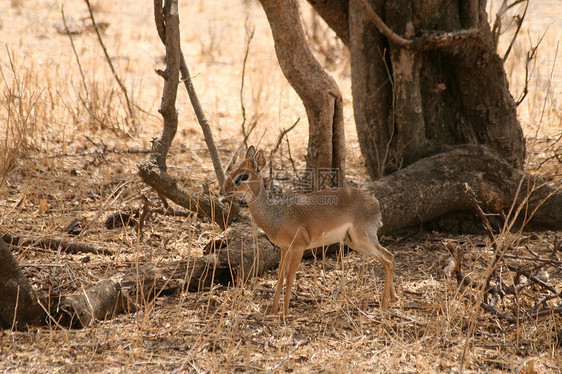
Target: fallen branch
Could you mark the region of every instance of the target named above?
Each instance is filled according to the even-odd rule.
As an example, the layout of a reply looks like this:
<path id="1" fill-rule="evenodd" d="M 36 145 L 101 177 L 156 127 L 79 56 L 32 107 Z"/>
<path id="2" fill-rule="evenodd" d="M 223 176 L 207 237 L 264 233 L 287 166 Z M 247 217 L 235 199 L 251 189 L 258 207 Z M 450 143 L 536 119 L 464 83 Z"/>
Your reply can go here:
<path id="1" fill-rule="evenodd" d="M 518 319 L 515 318 L 511 315 L 507 313 L 501 312 L 494 307 L 486 303 L 482 302 L 480 305 L 484 310 L 493 314 L 502 319 L 504 319 L 509 322 L 509 323 L 514 324 L 518 322 Z"/>
<path id="2" fill-rule="evenodd" d="M 91 325 L 94 319 L 102 320 L 111 318 L 117 314 L 134 312 L 142 305 L 152 302 L 159 295 L 170 294 L 182 289 L 197 291 L 210 288 L 214 284 L 232 285 L 239 282 L 243 283 L 252 277 L 260 275 L 278 265 L 279 252 L 269 241 L 265 235 L 253 236 L 251 228 L 248 223 L 241 223 L 225 231 L 222 238 L 209 242 L 206 249 L 207 254 L 201 257 L 156 266 L 152 264 L 136 265 L 124 272 L 116 274 L 79 293 L 62 297 L 51 308 L 51 317 L 62 327 L 81 328 Z"/>
<path id="3" fill-rule="evenodd" d="M 516 259 L 528 261 L 533 261 L 540 262 L 553 265 L 554 266 L 558 266 L 562 265 L 562 261 L 560 261 L 538 257 L 520 256 L 518 255 L 508 254 L 507 253 L 502 256 L 505 258 Z"/>
<path id="4" fill-rule="evenodd" d="M 158 193 L 168 198 L 177 204 L 187 209 L 196 213 L 202 213 L 224 230 L 228 225 L 237 215 L 237 210 L 230 208 L 211 195 L 203 194 L 195 194 L 187 192 L 178 185 L 176 180 L 167 174 L 165 171 L 150 161 L 138 164 L 139 174 L 143 181 L 154 189 Z"/>
<path id="5" fill-rule="evenodd" d="M 232 285 L 246 282 L 250 279 L 278 266 L 279 260 L 279 250 L 274 247 L 264 234 L 254 235 L 251 227 L 248 222 L 242 222 L 223 233 L 222 237 L 209 243 L 204 256 L 156 266 L 152 264 L 132 264 L 131 268 L 83 289 L 79 293 L 68 295 L 52 295 L 38 300 L 4 241 L 0 241 L 0 328 L 13 328 L 24 329 L 28 324 L 41 325 L 48 322 L 64 328 L 83 328 L 89 326 L 96 320 L 109 319 L 118 314 L 137 311 L 139 307 L 151 302 L 160 295 L 173 293 L 182 289 L 197 291 L 210 288 L 214 284 Z"/>
<path id="6" fill-rule="evenodd" d="M 109 255 L 113 255 L 115 251 L 111 249 L 85 243 L 81 243 L 69 242 L 65 240 L 49 238 L 44 239 L 34 238 L 25 238 L 7 233 L 1 235 L 1 239 L 9 245 L 18 246 L 32 246 L 57 251 L 60 249 L 61 252 L 70 253 L 88 253 Z"/>
<path id="7" fill-rule="evenodd" d="M 109 319 L 118 314 L 128 311 L 136 311 L 137 307 L 121 292 L 120 275 L 106 279 L 87 289 L 77 294 L 61 296 L 52 306 L 50 312 L 51 319 L 56 322 L 58 326 L 69 328 L 82 328 L 91 326 L 95 319 L 100 320 Z"/>

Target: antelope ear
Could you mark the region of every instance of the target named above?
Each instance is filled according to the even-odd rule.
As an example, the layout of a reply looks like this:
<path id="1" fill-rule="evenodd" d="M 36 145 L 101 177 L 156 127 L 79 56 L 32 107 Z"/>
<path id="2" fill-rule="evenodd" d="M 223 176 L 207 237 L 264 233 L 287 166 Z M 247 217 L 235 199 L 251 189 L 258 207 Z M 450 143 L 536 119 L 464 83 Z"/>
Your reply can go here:
<path id="1" fill-rule="evenodd" d="M 254 156 L 253 158 L 254 162 L 254 167 L 256 171 L 256 172 L 260 172 L 263 167 L 265 166 L 266 162 L 263 150 L 259 150 Z"/>
<path id="2" fill-rule="evenodd" d="M 231 174 L 235 167 L 237 160 L 238 160 L 239 152 L 235 152 L 235 153 L 232 157 L 227 165 L 225 170 L 225 174 L 227 175 Z"/>
<path id="3" fill-rule="evenodd" d="M 252 158 L 253 158 L 256 152 L 256 150 L 254 146 L 252 144 L 248 149 L 246 153 L 245 159 Z"/>

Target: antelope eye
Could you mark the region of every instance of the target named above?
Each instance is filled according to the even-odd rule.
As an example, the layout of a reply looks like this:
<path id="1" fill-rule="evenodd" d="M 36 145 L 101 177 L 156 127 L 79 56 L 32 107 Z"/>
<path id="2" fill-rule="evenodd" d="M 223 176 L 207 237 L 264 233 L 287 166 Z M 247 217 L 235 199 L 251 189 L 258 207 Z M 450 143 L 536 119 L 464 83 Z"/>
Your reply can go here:
<path id="1" fill-rule="evenodd" d="M 241 182 L 247 181 L 249 178 L 249 174 L 245 173 L 244 173 L 237 176 L 234 182 L 237 187 Z"/>

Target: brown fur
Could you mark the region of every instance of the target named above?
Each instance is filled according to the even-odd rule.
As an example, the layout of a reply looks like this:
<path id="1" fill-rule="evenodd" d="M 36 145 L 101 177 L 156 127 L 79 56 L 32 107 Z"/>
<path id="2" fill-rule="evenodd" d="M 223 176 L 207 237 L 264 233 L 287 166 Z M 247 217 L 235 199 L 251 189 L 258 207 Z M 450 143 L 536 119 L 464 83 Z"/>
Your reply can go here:
<path id="1" fill-rule="evenodd" d="M 284 301 L 284 314 L 288 313 L 292 285 L 305 249 L 338 243 L 343 240 L 353 249 L 363 254 L 373 256 L 382 263 L 385 273 L 385 282 L 381 302 L 381 309 L 386 310 L 389 299 L 395 299 L 396 295 L 392 279 L 394 264 L 394 255 L 379 244 L 377 234 L 378 228 L 382 225 L 379 202 L 376 198 L 354 188 L 343 188 L 332 190 L 324 190 L 302 195 L 297 195 L 273 199 L 268 198 L 260 173 L 266 162 L 262 150 L 256 153 L 253 146 L 248 149 L 246 158 L 229 176 L 221 188 L 221 194 L 231 194 L 246 195 L 251 214 L 255 222 L 266 234 L 271 241 L 281 249 L 281 257 L 278 282 L 272 306 L 271 313 L 277 313 L 283 284 L 286 280 L 286 289 Z"/>

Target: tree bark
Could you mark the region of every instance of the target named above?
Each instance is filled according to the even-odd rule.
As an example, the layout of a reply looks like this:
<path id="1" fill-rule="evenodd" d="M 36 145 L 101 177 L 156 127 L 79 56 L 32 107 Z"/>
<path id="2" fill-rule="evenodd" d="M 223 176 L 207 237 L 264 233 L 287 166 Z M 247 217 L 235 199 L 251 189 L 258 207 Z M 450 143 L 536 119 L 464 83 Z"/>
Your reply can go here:
<path id="1" fill-rule="evenodd" d="M 374 28 L 358 0 L 349 0 L 349 23 L 352 89 L 354 114 L 359 143 L 368 173 L 374 179 L 384 175 L 390 157 L 391 143 L 394 133 L 394 125 L 390 114 L 394 112 L 394 104 L 392 90 L 390 62 L 388 56 L 388 44 L 383 36 Z M 379 15 L 384 14 L 383 9 L 384 1 L 380 0 L 370 1 L 371 6 Z"/>
<path id="2" fill-rule="evenodd" d="M 466 145 L 447 152 L 424 158 L 405 168 L 371 183 L 367 189 L 380 200 L 383 225 L 380 233 L 389 234 L 406 227 L 415 227 L 438 217 L 457 212 L 473 213 L 471 203 L 464 191 L 464 184 L 468 183 L 477 195 L 485 212 L 507 213 L 515 200 L 515 205 L 524 207 L 518 219 L 518 226 L 522 225 L 549 230 L 562 230 L 560 215 L 562 207 L 562 192 L 560 188 L 555 189 L 541 182 L 540 178 L 528 176 L 485 147 L 480 146 Z M 520 193 L 517 192 L 521 182 Z"/>
<path id="3" fill-rule="evenodd" d="M 309 50 L 301 23 L 297 4 L 295 0 L 278 1 L 274 0 L 260 0 L 271 28 L 275 44 L 275 48 L 280 66 L 286 78 L 302 100 L 305 107 L 309 122 L 309 138 L 307 160 L 307 168 L 313 172 L 310 178 L 310 186 L 313 191 L 323 187 L 342 185 L 345 178 L 345 138 L 343 118 L 343 102 L 341 93 L 334 79 L 327 74 Z M 337 173 L 324 178 L 324 171 L 331 171 Z"/>
<path id="4" fill-rule="evenodd" d="M 166 46 L 166 70 L 158 72 L 164 79 L 164 84 L 160 112 L 163 118 L 163 130 L 159 137 L 153 139 L 151 154 L 148 162 L 139 163 L 139 176 L 161 195 L 170 199 L 181 206 L 192 211 L 205 214 L 212 222 L 216 222 L 224 230 L 229 222 L 237 217 L 238 209 L 236 205 L 227 207 L 211 195 L 191 194 L 179 187 L 174 179 L 167 174 L 166 160 L 169 149 L 177 131 L 178 119 L 175 103 L 177 95 L 180 68 L 183 63 L 182 75 L 187 77 L 189 73 L 180 49 L 179 19 L 177 4 L 177 0 L 168 0 L 162 9 L 162 0 L 155 0 L 155 17 L 158 34 Z M 220 167 L 220 162 L 214 162 L 215 168 Z M 191 97 L 194 91 L 188 88 Z M 196 97 L 191 99 L 197 102 Z M 211 135 L 206 133 L 206 137 Z"/>
<path id="5" fill-rule="evenodd" d="M 279 260 L 279 250 L 270 243 L 265 234 L 255 233 L 247 221 L 240 223 L 224 232 L 223 237 L 209 243 L 204 256 L 157 266 L 147 264 L 112 276 L 76 294 L 66 295 L 54 295 L 44 298 L 43 303 L 50 312 L 49 319 L 43 310 L 26 278 L 22 275 L 6 244 L 0 239 L 0 328 L 12 328 L 22 329 L 29 325 L 42 325 L 46 323 L 53 323 L 62 328 L 82 328 L 90 326 L 96 320 L 112 319 L 117 314 L 134 312 L 160 295 L 173 293 L 182 289 L 197 291 L 208 288 L 215 284 L 229 285 L 244 283 L 252 277 L 261 275 L 266 271 L 277 267 Z M 47 300 L 52 300 L 52 305 L 48 305 Z"/>
<path id="6" fill-rule="evenodd" d="M 427 141 L 425 135 L 425 125 L 422 108 L 422 94 L 420 88 L 420 71 L 423 61 L 421 53 L 417 50 L 409 49 L 390 43 L 390 53 L 393 75 L 395 101 L 393 117 L 394 129 L 396 136 L 395 150 L 396 158 L 395 163 L 399 169 L 402 165 L 408 165 L 425 156 L 427 148 Z M 389 27 L 397 33 L 411 40 L 415 35 L 411 12 L 407 0 L 396 0 L 392 6 L 387 6 L 386 13 Z"/>
<path id="7" fill-rule="evenodd" d="M 515 104 L 509 92 L 502 60 L 496 55 L 494 42 L 487 20 L 483 2 L 478 1 L 456 2 L 437 0 L 429 2 L 400 0 L 392 1 L 367 1 L 368 5 L 386 24 L 394 37 L 387 40 L 370 19 L 362 0 L 351 0 L 349 4 L 349 25 L 354 107 L 356 123 L 362 150 L 370 177 L 375 179 L 411 164 L 424 157 L 448 150 L 452 146 L 467 144 L 479 144 L 487 146 L 515 167 L 522 167 L 525 154 L 525 146 L 521 129 L 516 117 Z M 406 43 L 395 43 L 399 39 Z"/>
<path id="8" fill-rule="evenodd" d="M 0 239 L 0 329 L 13 328 L 17 330 L 25 329 L 29 325 L 39 325 L 44 319 L 45 314 L 33 289 L 21 271 L 8 246 L 4 241 Z"/>
<path id="9" fill-rule="evenodd" d="M 348 15 L 349 17 L 349 2 L 346 0 L 307 0 L 314 9 L 343 42 L 347 46 L 349 46 L 350 41 Z"/>

